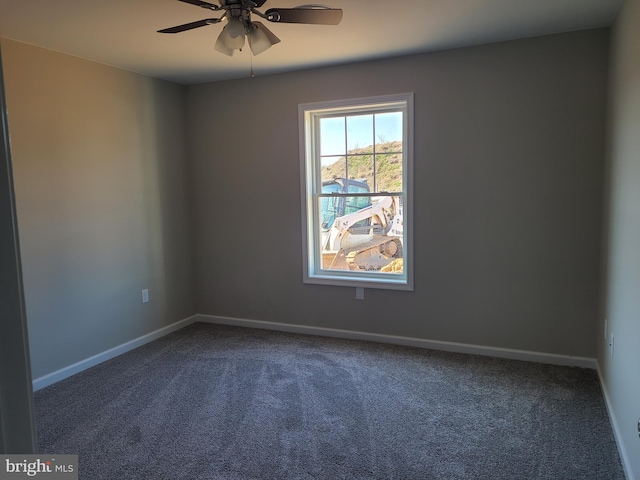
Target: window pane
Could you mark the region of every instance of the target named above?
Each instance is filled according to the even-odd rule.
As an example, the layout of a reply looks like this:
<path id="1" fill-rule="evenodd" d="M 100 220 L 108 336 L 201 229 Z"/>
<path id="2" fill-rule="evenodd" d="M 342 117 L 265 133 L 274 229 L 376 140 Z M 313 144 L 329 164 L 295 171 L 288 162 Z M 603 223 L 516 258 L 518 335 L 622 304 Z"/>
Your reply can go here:
<path id="1" fill-rule="evenodd" d="M 341 216 L 337 213 L 341 210 L 340 205 L 343 201 L 342 197 L 322 197 L 320 200 L 320 220 L 322 233 L 328 231 L 334 224 L 336 217 Z"/>
<path id="2" fill-rule="evenodd" d="M 380 143 L 376 144 L 376 153 L 380 154 L 383 153 L 403 153 L 403 146 L 401 141 L 394 141 L 392 142 Z"/>
<path id="3" fill-rule="evenodd" d="M 363 193 L 368 193 L 369 191 L 373 191 L 374 183 L 374 164 L 373 155 L 359 155 L 355 156 L 347 156 L 347 167 L 349 178 L 360 181 L 366 184 L 367 190 Z"/>
<path id="4" fill-rule="evenodd" d="M 319 199 L 321 227 L 318 233 L 322 269 L 334 270 L 364 271 L 378 273 L 399 274 L 403 273 L 403 223 L 400 197 L 382 196 L 383 197 L 324 197 Z"/>
<path id="5" fill-rule="evenodd" d="M 368 197 L 345 197 L 345 207 L 344 214 L 347 215 L 357 212 L 371 205 L 371 199 Z M 368 217 L 367 219 L 358 222 L 353 225 L 355 226 L 366 226 L 370 224 Z"/>
<path id="6" fill-rule="evenodd" d="M 373 115 L 369 114 L 367 115 L 363 115 L 351 116 L 347 118 L 347 153 L 373 153 Z"/>
<path id="7" fill-rule="evenodd" d="M 345 178 L 347 173 L 346 170 L 346 162 L 345 157 L 323 157 L 321 160 L 321 174 L 323 185 L 324 182 L 332 180 L 336 178 Z"/>
<path id="8" fill-rule="evenodd" d="M 376 147 L 376 152 L 402 152 L 403 126 L 402 122 L 403 116 L 402 112 L 389 112 L 391 113 L 375 114 L 375 121 Z"/>
<path id="9" fill-rule="evenodd" d="M 376 156 L 376 192 L 399 192 L 404 191 L 403 186 L 403 155 L 400 153 L 396 153 L 392 154 L 384 154 Z"/>
<path id="10" fill-rule="evenodd" d="M 346 193 L 356 193 L 360 194 L 369 193 L 370 191 L 369 187 L 366 182 L 362 182 L 357 180 L 349 180 L 347 186 Z M 370 203 L 367 199 L 367 206 Z"/>
<path id="11" fill-rule="evenodd" d="M 345 117 L 333 117 L 329 118 L 324 118 L 320 119 L 320 147 L 322 156 L 327 156 L 344 155 L 346 146 L 345 129 Z"/>
<path id="12" fill-rule="evenodd" d="M 346 215 L 354 213 L 370 205 L 371 201 L 369 197 L 320 197 L 320 222 L 322 231 L 326 231 L 332 227 L 336 218 Z M 332 193 L 344 194 L 349 193 L 369 193 L 369 189 L 366 183 L 361 182 L 344 178 L 336 178 L 323 181 L 322 190 L 323 194 Z M 362 226 L 369 225 L 369 220 L 358 221 L 354 226 Z"/>

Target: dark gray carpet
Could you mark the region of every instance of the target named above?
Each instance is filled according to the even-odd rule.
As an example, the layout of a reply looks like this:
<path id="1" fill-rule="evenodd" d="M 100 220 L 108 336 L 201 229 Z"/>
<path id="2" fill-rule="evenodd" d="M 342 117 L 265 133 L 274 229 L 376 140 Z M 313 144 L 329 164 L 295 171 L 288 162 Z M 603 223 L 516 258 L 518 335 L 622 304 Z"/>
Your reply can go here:
<path id="1" fill-rule="evenodd" d="M 196 324 L 35 393 L 41 453 L 79 454 L 81 480 L 164 479 L 519 479 L 625 479 L 595 371 L 370 343 L 203 324 Z"/>

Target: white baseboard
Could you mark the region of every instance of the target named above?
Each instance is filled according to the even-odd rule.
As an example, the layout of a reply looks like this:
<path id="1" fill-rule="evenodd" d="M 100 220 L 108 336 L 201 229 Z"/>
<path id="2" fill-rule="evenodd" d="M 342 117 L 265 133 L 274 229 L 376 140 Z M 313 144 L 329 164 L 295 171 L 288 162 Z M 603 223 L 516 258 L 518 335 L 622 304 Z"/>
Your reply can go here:
<path id="1" fill-rule="evenodd" d="M 105 351 L 53 372 L 33 380 L 33 390 L 36 391 L 110 359 L 150 342 L 189 325 L 197 321 L 197 317 L 195 315 L 172 324 Z"/>
<path id="2" fill-rule="evenodd" d="M 620 431 L 618 427 L 618 423 L 616 417 L 610 398 L 606 384 L 604 380 L 599 362 L 596 361 L 596 363 L 599 380 L 605 401 L 606 406 L 612 428 L 625 475 L 627 479 L 631 480 L 634 478 L 630 459 L 627 449 Z"/>
<path id="3" fill-rule="evenodd" d="M 282 331 L 288 332 L 368 341 L 391 344 L 410 346 L 428 349 L 487 356 L 501 358 L 565 366 L 574 366 L 592 369 L 597 369 L 596 358 L 580 357 L 492 347 L 480 346 L 468 344 L 406 337 L 328 328 L 307 326 L 274 322 L 198 314 L 196 321 L 201 322 Z"/>
<path id="4" fill-rule="evenodd" d="M 313 335 L 368 341 L 452 352 L 471 354 L 557 365 L 597 369 L 597 361 L 593 358 L 561 355 L 467 344 L 364 332 L 255 320 L 198 314 L 182 320 L 63 368 L 33 380 L 33 390 L 37 391 L 80 372 L 166 335 L 196 322 L 230 325 Z"/>

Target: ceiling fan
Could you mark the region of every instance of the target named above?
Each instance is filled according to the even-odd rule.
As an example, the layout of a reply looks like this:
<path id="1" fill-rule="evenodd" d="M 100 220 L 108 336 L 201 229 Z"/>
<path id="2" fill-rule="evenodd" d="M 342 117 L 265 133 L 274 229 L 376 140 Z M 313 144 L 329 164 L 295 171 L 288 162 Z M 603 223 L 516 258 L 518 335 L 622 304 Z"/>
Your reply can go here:
<path id="1" fill-rule="evenodd" d="M 227 23 L 218 37 L 214 48 L 218 51 L 229 56 L 233 55 L 234 51 L 243 47 L 247 38 L 251 50 L 254 55 L 258 55 L 280 41 L 262 22 L 251 20 L 251 13 L 270 22 L 281 23 L 336 25 L 340 23 L 343 15 L 342 9 L 337 9 L 319 5 L 307 5 L 291 8 L 270 8 L 263 13 L 257 10 L 263 6 L 267 0 L 220 0 L 220 6 L 200 0 L 178 0 L 213 11 L 223 11 L 221 17 L 205 19 L 160 30 L 159 33 L 177 33 L 218 23 L 226 19 Z"/>

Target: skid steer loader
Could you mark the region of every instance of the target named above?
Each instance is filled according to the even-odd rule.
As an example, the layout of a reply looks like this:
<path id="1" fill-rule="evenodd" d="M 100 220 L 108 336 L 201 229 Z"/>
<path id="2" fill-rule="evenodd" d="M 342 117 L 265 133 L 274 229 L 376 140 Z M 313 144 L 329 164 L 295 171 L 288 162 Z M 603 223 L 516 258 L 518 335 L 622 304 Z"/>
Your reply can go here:
<path id="1" fill-rule="evenodd" d="M 323 182 L 322 193 L 355 194 L 351 196 L 322 197 L 321 204 L 322 248 L 322 268 L 332 270 L 355 270 L 401 272 L 403 253 L 403 236 L 402 203 L 400 197 L 381 194 L 369 197 L 369 188 L 365 179 L 354 179 L 337 178 Z M 384 269 L 393 262 L 401 268 Z"/>

